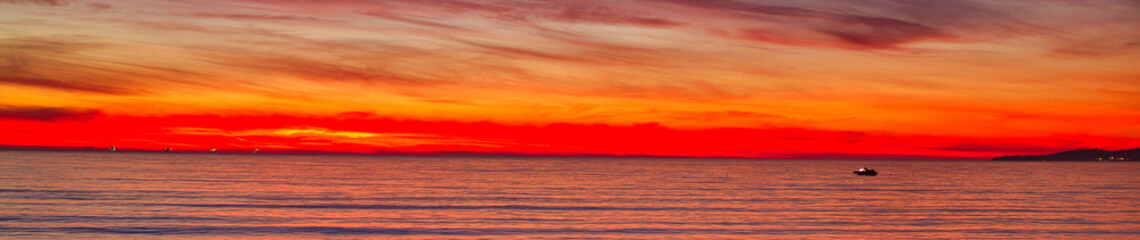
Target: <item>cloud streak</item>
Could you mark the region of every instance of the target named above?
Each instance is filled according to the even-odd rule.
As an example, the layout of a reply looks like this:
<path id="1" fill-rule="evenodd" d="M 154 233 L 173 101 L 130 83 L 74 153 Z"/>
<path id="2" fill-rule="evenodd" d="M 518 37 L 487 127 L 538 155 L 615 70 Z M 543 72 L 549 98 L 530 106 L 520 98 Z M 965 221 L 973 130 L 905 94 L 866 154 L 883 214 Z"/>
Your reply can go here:
<path id="1" fill-rule="evenodd" d="M 727 36 L 748 40 L 795 46 L 825 46 L 855 49 L 884 49 L 895 48 L 908 43 L 926 40 L 951 37 L 938 28 L 921 23 L 885 16 L 864 15 L 856 13 L 843 13 L 799 7 L 774 5 L 726 0 L 700 1 L 675 0 L 669 2 L 690 7 L 712 11 L 724 11 L 732 13 L 744 23 L 735 30 L 722 33 Z"/>
<path id="2" fill-rule="evenodd" d="M 96 109 L 76 108 L 62 108 L 46 107 L 24 106 L 10 106 L 0 105 L 0 119 L 7 120 L 37 121 L 42 122 L 79 121 L 89 121 L 96 118 L 103 117 L 105 114 L 101 111 Z"/>
<path id="3" fill-rule="evenodd" d="M 388 18 L 399 17 L 400 12 L 416 13 L 423 16 L 440 16 L 448 14 L 466 14 L 475 15 L 504 22 L 530 24 L 541 21 L 549 21 L 573 24 L 590 24 L 623 25 L 646 27 L 667 27 L 678 26 L 684 24 L 654 14 L 648 11 L 636 11 L 606 6 L 602 2 L 588 3 L 582 3 L 571 1 L 547 1 L 539 2 L 517 1 L 505 1 L 497 2 L 449 0 L 445 1 L 389 1 L 387 8 L 396 8 L 391 11 L 372 11 L 369 15 Z"/>
<path id="4" fill-rule="evenodd" d="M 3 71 L 0 75 L 0 84 L 12 84 L 58 90 L 117 95 L 131 95 L 145 92 L 145 90 L 126 87 L 130 82 L 113 74 L 107 74 L 116 70 L 103 67 L 81 61 L 77 63 L 72 59 L 80 52 L 102 48 L 105 45 L 86 43 L 79 43 L 32 38 L 30 39 L 10 39 L 0 42 L 0 67 Z"/>
<path id="5" fill-rule="evenodd" d="M 70 5 L 71 1 L 63 0 L 0 0 L 0 3 L 19 4 L 31 4 L 57 7 L 62 6 L 66 6 Z"/>
<path id="6" fill-rule="evenodd" d="M 92 93 L 96 93 L 118 95 L 132 95 L 138 93 L 137 90 L 110 85 L 94 83 L 89 83 L 87 79 L 67 80 L 62 80 L 42 78 L 28 78 L 18 77 L 0 76 L 0 83 L 11 84 L 45 88 L 68 91 L 76 91 Z"/>

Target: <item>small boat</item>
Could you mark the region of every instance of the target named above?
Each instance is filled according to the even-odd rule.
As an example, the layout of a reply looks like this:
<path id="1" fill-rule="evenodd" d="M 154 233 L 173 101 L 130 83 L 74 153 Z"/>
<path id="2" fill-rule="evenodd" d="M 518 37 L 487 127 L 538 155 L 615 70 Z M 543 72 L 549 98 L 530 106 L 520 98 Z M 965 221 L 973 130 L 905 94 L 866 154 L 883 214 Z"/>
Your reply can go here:
<path id="1" fill-rule="evenodd" d="M 869 176 L 873 176 L 877 175 L 877 171 L 874 170 L 874 169 L 863 167 L 864 168 L 860 168 L 854 171 L 855 174 L 860 175 Z"/>
<path id="2" fill-rule="evenodd" d="M 217 149 L 215 148 L 211 148 L 210 151 L 210 153 L 216 153 Z"/>

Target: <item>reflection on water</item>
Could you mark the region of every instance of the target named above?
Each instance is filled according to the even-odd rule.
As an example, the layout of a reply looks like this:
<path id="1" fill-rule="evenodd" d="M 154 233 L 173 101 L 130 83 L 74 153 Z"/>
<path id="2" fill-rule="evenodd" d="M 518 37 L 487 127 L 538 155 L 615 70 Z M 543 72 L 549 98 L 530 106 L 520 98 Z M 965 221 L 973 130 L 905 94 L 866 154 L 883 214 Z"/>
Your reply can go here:
<path id="1" fill-rule="evenodd" d="M 721 239 L 788 238 L 906 238 L 1058 238 L 1115 239 L 1140 237 L 1140 163 L 1067 162 L 811 161 L 772 160 L 399 157 L 369 156 L 308 156 L 142 153 L 0 151 L 0 237 L 28 239 L 146 239 L 413 238 L 570 238 L 621 239 L 698 238 Z M 881 171 L 878 176 L 855 176 L 852 170 L 865 165 Z"/>

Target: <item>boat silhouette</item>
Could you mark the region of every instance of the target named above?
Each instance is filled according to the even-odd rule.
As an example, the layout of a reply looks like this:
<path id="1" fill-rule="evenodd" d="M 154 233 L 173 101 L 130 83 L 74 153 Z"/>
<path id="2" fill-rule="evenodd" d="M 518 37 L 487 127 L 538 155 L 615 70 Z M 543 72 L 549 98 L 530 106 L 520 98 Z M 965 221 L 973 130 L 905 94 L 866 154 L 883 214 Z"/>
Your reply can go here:
<path id="1" fill-rule="evenodd" d="M 855 170 L 854 172 L 856 175 L 867 176 L 875 176 L 877 175 L 877 171 L 873 169 L 865 167 Z"/>

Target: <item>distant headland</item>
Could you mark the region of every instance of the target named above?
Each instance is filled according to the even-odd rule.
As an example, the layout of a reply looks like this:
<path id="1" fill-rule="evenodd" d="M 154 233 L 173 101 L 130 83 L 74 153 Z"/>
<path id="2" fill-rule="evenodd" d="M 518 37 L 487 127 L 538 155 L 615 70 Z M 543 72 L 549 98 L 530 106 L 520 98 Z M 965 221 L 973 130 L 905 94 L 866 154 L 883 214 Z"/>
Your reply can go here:
<path id="1" fill-rule="evenodd" d="M 1094 148 L 1090 149 L 1080 149 L 1045 155 L 1020 155 L 995 157 L 993 161 L 1140 161 L 1140 148 L 1124 150 L 1110 151 Z"/>

